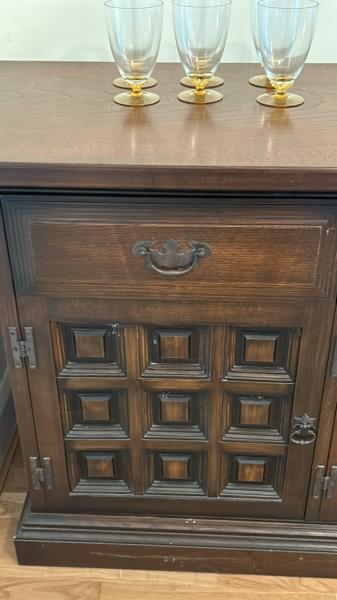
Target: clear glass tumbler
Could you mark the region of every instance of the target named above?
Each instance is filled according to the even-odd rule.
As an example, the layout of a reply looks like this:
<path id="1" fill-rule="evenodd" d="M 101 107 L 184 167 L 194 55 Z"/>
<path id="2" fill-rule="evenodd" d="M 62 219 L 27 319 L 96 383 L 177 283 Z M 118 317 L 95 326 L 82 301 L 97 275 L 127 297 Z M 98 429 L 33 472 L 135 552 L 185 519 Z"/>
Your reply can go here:
<path id="1" fill-rule="evenodd" d="M 288 92 L 302 71 L 311 46 L 318 13 L 319 2 L 315 0 L 258 0 L 258 29 L 262 61 L 267 75 L 275 89 L 273 94 L 264 93 L 256 99 L 261 104 L 274 107 L 292 107 L 302 105 L 305 100 L 300 96 Z"/>
<path id="2" fill-rule="evenodd" d="M 207 87 L 208 82 L 215 74 L 223 54 L 229 29 L 231 6 L 231 0 L 173 0 L 173 19 L 176 42 L 181 61 L 186 74 L 192 81 L 194 89 L 181 92 L 178 96 L 179 100 L 190 103 L 201 104 L 216 102 L 223 99 L 223 95 L 218 91 Z"/>
<path id="3" fill-rule="evenodd" d="M 260 43 L 258 31 L 257 14 L 258 0 L 250 0 L 250 16 L 252 36 L 257 56 L 262 68 L 263 68 L 260 47 Z M 262 74 L 251 77 L 249 80 L 250 84 L 256 87 L 267 88 L 271 88 L 273 87 L 266 74 Z"/>
<path id="4" fill-rule="evenodd" d="M 105 5 L 106 24 L 111 50 L 121 77 L 126 81 L 130 89 L 114 97 L 114 101 L 120 104 L 128 106 L 143 106 L 155 104 L 161 99 L 158 95 L 147 91 L 143 91 L 144 84 L 149 81 L 156 63 L 162 34 L 164 0 L 106 0 Z"/>

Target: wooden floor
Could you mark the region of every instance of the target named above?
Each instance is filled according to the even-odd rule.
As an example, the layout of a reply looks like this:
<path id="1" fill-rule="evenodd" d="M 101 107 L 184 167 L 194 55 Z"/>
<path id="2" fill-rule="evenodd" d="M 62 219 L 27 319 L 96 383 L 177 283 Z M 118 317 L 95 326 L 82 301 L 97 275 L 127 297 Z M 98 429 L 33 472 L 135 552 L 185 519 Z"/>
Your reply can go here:
<path id="1" fill-rule="evenodd" d="M 12 538 L 25 495 L 25 481 L 20 452 L 17 451 L 0 499 L 0 600 L 131 600 L 231 600 L 337 600 L 337 580 L 263 577 L 251 576 L 230 576 L 211 574 L 184 574 L 153 572 L 61 568 L 29 567 L 17 566 Z"/>

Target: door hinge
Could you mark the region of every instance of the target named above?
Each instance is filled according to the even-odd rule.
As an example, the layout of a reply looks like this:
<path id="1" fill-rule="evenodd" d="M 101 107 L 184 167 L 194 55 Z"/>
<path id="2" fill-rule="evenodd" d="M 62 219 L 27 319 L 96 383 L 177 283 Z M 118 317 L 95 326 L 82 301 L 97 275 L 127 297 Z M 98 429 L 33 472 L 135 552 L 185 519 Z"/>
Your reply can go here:
<path id="1" fill-rule="evenodd" d="M 52 463 L 51 458 L 49 457 L 42 458 L 40 463 L 38 457 L 30 457 L 29 459 L 33 489 L 36 490 L 41 490 L 45 486 L 47 490 L 52 490 L 54 486 L 53 480 Z"/>
<path id="2" fill-rule="evenodd" d="M 334 489 L 337 482 L 337 466 L 332 466 L 330 472 L 330 476 L 325 476 L 325 466 L 321 465 L 315 468 L 315 476 L 313 490 L 313 499 L 320 499 L 323 493 L 323 499 L 332 499 L 334 495 Z"/>
<path id="3" fill-rule="evenodd" d="M 25 340 L 19 341 L 16 327 L 10 327 L 8 328 L 12 353 L 14 365 L 16 369 L 23 369 L 23 360 L 27 360 L 28 367 L 31 369 L 37 369 L 37 361 L 35 347 L 35 343 L 34 339 L 33 330 L 31 327 L 24 327 Z"/>

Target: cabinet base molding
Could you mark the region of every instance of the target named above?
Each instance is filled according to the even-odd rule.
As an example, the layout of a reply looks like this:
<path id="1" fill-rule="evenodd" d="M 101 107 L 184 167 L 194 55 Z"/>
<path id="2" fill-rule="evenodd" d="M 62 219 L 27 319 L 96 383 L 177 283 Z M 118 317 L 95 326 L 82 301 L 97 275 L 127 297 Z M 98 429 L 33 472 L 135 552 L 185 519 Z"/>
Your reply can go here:
<path id="1" fill-rule="evenodd" d="M 174 517 L 83 515 L 74 514 L 32 513 L 28 499 L 24 508 L 15 539 L 16 550 L 19 563 L 27 565 L 68 566 L 74 567 L 215 572 L 293 576 L 336 577 L 337 569 L 337 525 L 311 523 Z"/>

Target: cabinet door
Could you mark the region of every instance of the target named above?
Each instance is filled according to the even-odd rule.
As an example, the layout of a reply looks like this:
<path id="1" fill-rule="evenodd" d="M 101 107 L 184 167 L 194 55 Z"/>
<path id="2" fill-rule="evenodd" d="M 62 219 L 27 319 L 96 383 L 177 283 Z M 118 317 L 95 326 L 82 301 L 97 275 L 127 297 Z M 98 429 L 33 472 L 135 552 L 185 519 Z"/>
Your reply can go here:
<path id="1" fill-rule="evenodd" d="M 304 515 L 314 447 L 313 436 L 303 436 L 304 444 L 290 442 L 294 420 L 306 414 L 314 419 L 318 417 L 333 309 L 332 304 L 305 303 L 273 304 L 218 303 L 119 301 L 99 299 L 63 300 L 27 297 L 18 299 L 22 326 L 34 327 L 38 369 L 28 371 L 41 457 L 51 457 L 55 489 L 45 491 L 49 510 L 194 515 L 232 515 L 286 518 L 300 518 Z"/>

